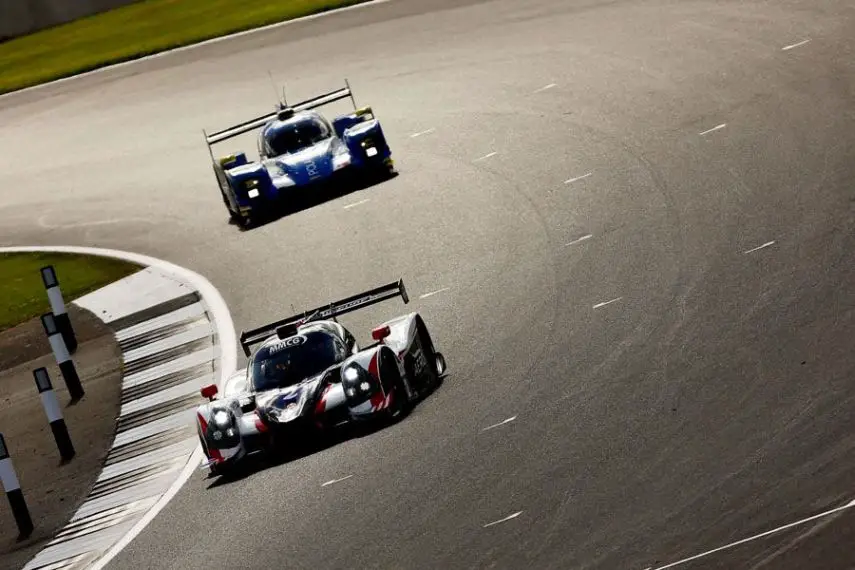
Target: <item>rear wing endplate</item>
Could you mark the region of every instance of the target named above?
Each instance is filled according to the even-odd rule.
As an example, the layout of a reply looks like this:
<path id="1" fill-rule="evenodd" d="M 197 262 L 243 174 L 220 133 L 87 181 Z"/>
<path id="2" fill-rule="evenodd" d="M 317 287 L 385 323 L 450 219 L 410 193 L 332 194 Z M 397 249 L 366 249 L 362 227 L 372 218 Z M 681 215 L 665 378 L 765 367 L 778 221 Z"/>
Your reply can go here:
<path id="1" fill-rule="evenodd" d="M 409 303 L 409 298 L 402 279 L 328 304 L 248 331 L 242 331 L 240 335 L 240 343 L 246 356 L 250 356 L 252 346 L 265 340 L 275 333 L 282 339 L 295 334 L 299 325 L 312 320 L 330 319 L 372 305 L 400 296 L 405 304 Z"/>
<path id="2" fill-rule="evenodd" d="M 210 145 L 216 144 L 261 127 L 278 116 L 279 111 L 275 111 L 210 134 L 203 130 L 204 136 L 210 151 Z M 356 110 L 356 103 L 349 83 L 345 78 L 345 87 L 340 89 L 319 95 L 291 106 L 283 106 L 283 108 L 291 109 L 295 112 L 308 110 L 320 107 L 343 99 L 350 98 Z"/>

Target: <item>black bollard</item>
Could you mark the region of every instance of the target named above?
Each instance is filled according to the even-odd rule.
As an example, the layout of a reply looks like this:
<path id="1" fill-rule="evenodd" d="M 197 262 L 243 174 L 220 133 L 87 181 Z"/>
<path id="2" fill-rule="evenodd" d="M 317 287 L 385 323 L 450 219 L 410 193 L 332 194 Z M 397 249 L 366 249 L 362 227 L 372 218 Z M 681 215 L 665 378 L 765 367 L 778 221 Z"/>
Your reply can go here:
<path id="1" fill-rule="evenodd" d="M 46 266 L 41 269 L 41 274 L 42 278 L 56 323 L 58 329 L 64 340 L 69 353 L 74 354 L 78 345 L 75 333 L 66 308 L 55 270 L 53 266 Z"/>

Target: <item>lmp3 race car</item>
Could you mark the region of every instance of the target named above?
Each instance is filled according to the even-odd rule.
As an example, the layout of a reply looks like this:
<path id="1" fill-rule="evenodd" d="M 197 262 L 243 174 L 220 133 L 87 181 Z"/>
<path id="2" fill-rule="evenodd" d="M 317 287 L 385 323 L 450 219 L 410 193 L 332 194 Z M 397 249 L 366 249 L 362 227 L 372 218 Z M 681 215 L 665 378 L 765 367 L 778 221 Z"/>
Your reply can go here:
<path id="1" fill-rule="evenodd" d="M 403 416 L 415 402 L 435 388 L 446 370 L 445 358 L 436 349 L 422 317 L 415 312 L 387 321 L 372 331 L 373 344 L 360 348 L 351 332 L 337 321 L 337 316 L 400 296 L 406 305 L 409 301 L 403 282 L 398 281 L 241 334 L 240 343 L 249 360 L 246 370 L 233 375 L 219 399 L 217 385 L 205 386 L 200 393 L 210 401 L 197 407 L 196 426 L 207 460 L 203 465 L 215 476 L 224 474 L 245 456 L 257 453 L 286 453 L 310 448 L 318 443 L 323 435 L 338 432 L 343 425 L 365 425 L 372 420 L 393 422 Z M 253 354 L 251 347 L 258 344 L 259 348 Z"/>
<path id="2" fill-rule="evenodd" d="M 345 81 L 344 88 L 317 96 L 291 106 L 282 101 L 277 102 L 276 111 L 211 134 L 203 132 L 224 203 L 232 219 L 244 227 L 250 226 L 255 219 L 269 213 L 277 206 L 288 208 L 316 195 L 318 191 L 337 183 L 352 184 L 357 173 L 378 180 L 395 174 L 391 153 L 379 121 L 375 117 L 371 107 L 357 108 L 349 83 Z M 259 162 L 250 162 L 243 151 L 216 159 L 211 146 L 261 127 L 257 141 Z M 331 123 L 314 109 L 347 98 L 351 100 L 355 112 L 335 117 Z"/>

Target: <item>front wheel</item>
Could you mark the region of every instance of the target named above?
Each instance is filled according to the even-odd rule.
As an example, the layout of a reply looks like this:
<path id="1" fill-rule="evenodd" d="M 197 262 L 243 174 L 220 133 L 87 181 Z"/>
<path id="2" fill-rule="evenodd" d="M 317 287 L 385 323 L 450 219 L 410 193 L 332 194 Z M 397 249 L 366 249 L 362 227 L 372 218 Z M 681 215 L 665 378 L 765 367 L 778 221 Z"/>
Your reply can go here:
<path id="1" fill-rule="evenodd" d="M 398 377 L 394 386 L 394 392 L 392 395 L 392 401 L 389 406 L 384 412 L 385 419 L 390 422 L 395 422 L 405 416 L 409 409 L 407 394 L 402 379 Z"/>
<path id="2" fill-rule="evenodd" d="M 230 474 L 231 470 L 229 465 L 224 463 L 219 464 L 214 464 L 209 467 L 209 472 L 210 478 L 226 477 Z"/>
<path id="3" fill-rule="evenodd" d="M 393 356 L 383 355 L 387 357 L 382 359 L 380 365 L 380 372 L 381 378 L 393 378 L 392 382 L 389 383 L 392 400 L 387 408 L 383 410 L 383 414 L 388 421 L 396 421 L 405 415 L 409 411 L 410 405 L 408 393 L 402 377 L 396 365 L 393 360 Z"/>

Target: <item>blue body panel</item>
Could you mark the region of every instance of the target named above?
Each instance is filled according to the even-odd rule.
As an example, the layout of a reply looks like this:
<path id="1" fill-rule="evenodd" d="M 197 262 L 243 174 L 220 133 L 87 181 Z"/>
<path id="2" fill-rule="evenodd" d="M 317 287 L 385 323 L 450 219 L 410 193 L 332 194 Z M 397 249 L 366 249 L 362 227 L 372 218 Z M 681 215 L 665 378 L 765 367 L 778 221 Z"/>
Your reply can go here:
<path id="1" fill-rule="evenodd" d="M 271 202 L 285 200 L 297 193 L 303 193 L 321 183 L 333 181 L 339 176 L 358 171 L 381 170 L 391 164 L 391 152 L 378 120 L 365 116 L 371 113 L 369 109 L 337 117 L 332 123 L 329 137 L 295 153 L 264 158 L 259 162 L 248 162 L 244 153 L 239 153 L 222 162 L 222 167 L 236 207 L 245 212 Z M 304 112 L 283 121 L 276 120 L 265 125 L 260 135 L 259 148 L 263 156 L 266 141 L 271 140 L 281 131 L 304 122 L 320 120 L 329 125 L 320 115 L 314 112 Z"/>

